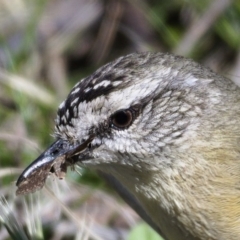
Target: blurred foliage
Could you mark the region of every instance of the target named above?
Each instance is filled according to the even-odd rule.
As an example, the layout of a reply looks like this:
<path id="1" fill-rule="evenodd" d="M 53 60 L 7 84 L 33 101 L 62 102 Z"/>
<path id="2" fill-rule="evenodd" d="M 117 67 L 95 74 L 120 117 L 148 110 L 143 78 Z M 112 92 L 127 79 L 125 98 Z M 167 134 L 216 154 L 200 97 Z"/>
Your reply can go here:
<path id="1" fill-rule="evenodd" d="M 131 232 L 128 237 L 127 240 L 158 240 L 162 240 L 164 239 L 160 237 L 159 234 L 158 234 L 146 224 L 145 223 L 141 223 L 135 227 Z"/>
<path id="2" fill-rule="evenodd" d="M 18 220 L 25 226 L 22 202 L 14 197 L 14 182 L 20 172 L 20 167 L 24 168 L 45 148 L 53 141 L 54 123 L 57 107 L 75 83 L 95 70 L 100 66 L 122 55 L 138 51 L 166 51 L 190 57 L 239 83 L 240 57 L 239 53 L 240 33 L 240 1 L 226 0 L 201 1 L 195 0 L 171 0 L 167 1 L 151 0 L 89 0 L 43 0 L 39 1 L 21 0 L 1 0 L 0 5 L 0 175 L 1 196 L 11 196 L 11 201 L 16 208 Z M 87 170 L 79 170 L 80 174 L 70 173 L 68 177 L 74 181 L 68 180 L 71 187 L 63 189 L 65 194 L 57 196 L 65 203 L 60 208 L 64 206 L 73 207 L 73 213 L 78 212 L 79 216 L 86 214 L 89 205 L 100 208 L 103 213 L 93 219 L 98 227 L 91 227 L 91 234 L 85 229 L 90 239 L 97 239 L 96 235 L 103 239 L 125 239 L 129 230 L 139 219 L 131 210 L 120 201 L 117 210 L 108 206 L 112 199 L 107 193 L 101 193 L 100 199 L 95 194 L 97 188 L 105 186 L 97 176 Z M 78 224 L 73 224 L 67 213 L 54 215 L 56 224 L 48 225 L 51 208 L 47 209 L 43 204 L 46 213 L 40 218 L 45 227 L 43 231 L 45 235 L 50 232 L 51 239 L 83 239 L 84 234 L 79 232 Z M 0 239 L 9 239 L 5 229 L 0 228 Z M 82 188 L 89 192 L 84 198 L 84 205 L 80 200 L 82 196 Z M 65 226 L 62 234 L 58 234 L 60 225 Z M 80 183 L 88 184 L 92 187 L 87 190 Z M 38 200 L 44 203 L 44 195 Z M 101 194 L 106 202 L 104 207 Z M 141 239 L 138 237 L 131 237 L 128 239 Z M 72 234 L 68 233 L 68 229 L 72 229 Z"/>

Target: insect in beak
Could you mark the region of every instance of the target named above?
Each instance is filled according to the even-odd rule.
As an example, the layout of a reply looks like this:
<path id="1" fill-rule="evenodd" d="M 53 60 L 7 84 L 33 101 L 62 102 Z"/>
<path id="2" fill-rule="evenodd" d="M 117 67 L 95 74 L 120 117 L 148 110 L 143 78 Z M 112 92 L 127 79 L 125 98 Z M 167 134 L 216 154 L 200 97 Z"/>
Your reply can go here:
<path id="1" fill-rule="evenodd" d="M 32 193 L 40 189 L 44 186 L 46 179 L 50 173 L 54 173 L 59 179 L 63 179 L 67 171 L 67 167 L 74 164 L 75 162 L 71 160 L 71 157 L 75 156 L 84 152 L 85 152 L 88 146 L 91 142 L 95 136 L 91 136 L 81 144 L 77 145 L 71 145 L 66 141 L 60 139 L 55 142 L 44 152 L 24 170 L 18 179 L 16 185 L 18 188 L 16 192 L 17 195 Z"/>

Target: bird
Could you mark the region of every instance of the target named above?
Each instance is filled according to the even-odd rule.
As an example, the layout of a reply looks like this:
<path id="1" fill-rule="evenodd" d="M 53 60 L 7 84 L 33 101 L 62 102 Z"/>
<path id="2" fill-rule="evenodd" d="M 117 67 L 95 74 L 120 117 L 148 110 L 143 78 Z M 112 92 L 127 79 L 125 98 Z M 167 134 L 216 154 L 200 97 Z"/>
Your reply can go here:
<path id="1" fill-rule="evenodd" d="M 240 239 L 240 88 L 230 80 L 197 63 L 190 59 L 168 53 L 155 53 L 145 52 L 128 54 L 105 65 L 76 84 L 67 97 L 60 105 L 57 112 L 55 131 L 56 141 L 22 173 L 17 182 L 18 194 L 24 194 L 41 188 L 49 172 L 54 172 L 60 179 L 64 174 L 68 165 L 75 164 L 98 171 L 133 209 L 154 229 L 166 240 L 235 240 Z"/>

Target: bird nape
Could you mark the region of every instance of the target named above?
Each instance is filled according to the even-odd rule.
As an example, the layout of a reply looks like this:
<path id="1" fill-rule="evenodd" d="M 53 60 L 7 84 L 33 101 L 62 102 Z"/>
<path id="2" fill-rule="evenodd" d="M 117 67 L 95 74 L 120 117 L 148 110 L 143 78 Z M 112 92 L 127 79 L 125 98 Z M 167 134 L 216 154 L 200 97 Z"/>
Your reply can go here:
<path id="1" fill-rule="evenodd" d="M 54 172 L 59 179 L 65 174 L 67 166 L 77 164 L 97 170 L 142 218 L 167 240 L 191 240 L 195 239 L 232 240 L 240 239 L 240 190 L 239 186 L 240 178 L 240 123 L 240 88 L 230 81 L 191 60 L 165 53 L 135 53 L 120 58 L 102 67 L 92 74 L 76 84 L 67 97 L 60 105 L 57 114 L 55 131 L 56 141 L 22 173 L 17 182 L 17 194 L 26 194 L 40 189 L 44 184 L 49 173 Z"/>

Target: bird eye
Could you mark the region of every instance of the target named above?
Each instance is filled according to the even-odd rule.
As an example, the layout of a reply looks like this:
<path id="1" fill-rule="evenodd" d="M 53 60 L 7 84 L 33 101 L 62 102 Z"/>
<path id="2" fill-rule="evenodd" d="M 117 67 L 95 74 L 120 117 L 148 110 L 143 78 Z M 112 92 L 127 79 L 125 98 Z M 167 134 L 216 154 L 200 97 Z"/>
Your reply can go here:
<path id="1" fill-rule="evenodd" d="M 129 127 L 131 124 L 133 119 L 132 112 L 129 110 L 120 110 L 116 112 L 111 116 L 111 122 L 112 126 L 117 127 L 115 128 L 119 128 L 121 129 Z"/>

